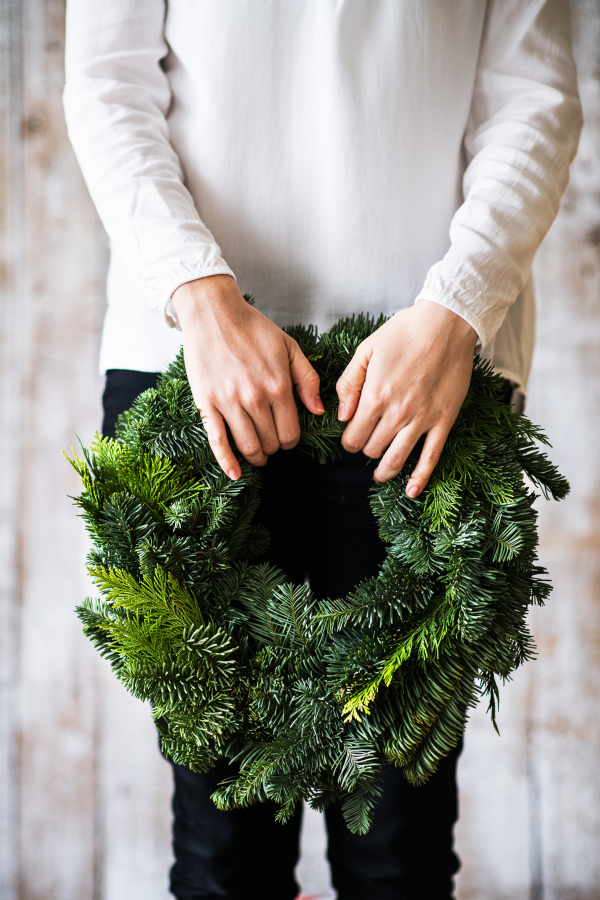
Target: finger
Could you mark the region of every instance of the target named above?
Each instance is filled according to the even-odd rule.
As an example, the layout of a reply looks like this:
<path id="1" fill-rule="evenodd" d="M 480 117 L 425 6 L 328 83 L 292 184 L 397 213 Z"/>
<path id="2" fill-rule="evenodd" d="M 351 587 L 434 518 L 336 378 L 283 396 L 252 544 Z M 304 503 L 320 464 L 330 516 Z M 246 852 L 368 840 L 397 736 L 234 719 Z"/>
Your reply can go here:
<path id="1" fill-rule="evenodd" d="M 364 454 L 373 459 L 377 459 L 381 458 L 396 436 L 404 425 L 403 423 L 398 421 L 397 417 L 387 414 L 382 417 L 376 425 L 366 443 L 362 449 Z"/>
<path id="2" fill-rule="evenodd" d="M 280 443 L 274 418 L 272 408 L 267 402 L 245 407 L 245 411 L 252 423 L 264 454 L 271 455 L 275 453 L 280 447 Z"/>
<path id="3" fill-rule="evenodd" d="M 248 462 L 255 466 L 262 466 L 266 464 L 267 460 L 252 420 L 248 414 L 240 405 L 228 411 L 227 416 L 227 422 L 236 445 L 240 452 Z"/>
<path id="4" fill-rule="evenodd" d="M 363 394 L 359 402 L 358 407 L 352 419 L 346 428 L 342 436 L 342 445 L 348 452 L 355 453 L 364 449 L 381 419 L 379 411 Z"/>
<path id="5" fill-rule="evenodd" d="M 319 393 L 320 379 L 318 374 L 301 350 L 296 341 L 290 338 L 287 342 L 291 379 L 302 402 L 309 411 L 319 415 L 324 413 L 324 407 Z"/>
<path id="6" fill-rule="evenodd" d="M 271 407 L 279 444 L 285 450 L 293 448 L 298 442 L 300 438 L 300 427 L 298 415 L 290 384 L 289 395 L 274 401 Z"/>
<path id="7" fill-rule="evenodd" d="M 225 473 L 233 480 L 237 480 L 241 475 L 241 467 L 230 446 L 227 436 L 225 424 L 222 415 L 215 409 L 211 407 L 207 409 L 199 410 L 210 446 L 218 463 Z"/>
<path id="8" fill-rule="evenodd" d="M 400 430 L 394 439 L 375 470 L 374 475 L 374 481 L 381 483 L 386 482 L 397 475 L 401 470 L 408 456 L 423 432 L 419 426 L 411 425 Z"/>
<path id="9" fill-rule="evenodd" d="M 352 359 L 337 382 L 336 387 L 339 401 L 338 416 L 339 421 L 348 421 L 354 414 L 359 403 L 371 354 L 370 346 L 364 342 L 358 347 Z"/>
<path id="10" fill-rule="evenodd" d="M 411 475 L 406 488 L 406 494 L 414 498 L 418 496 L 426 486 L 433 471 L 438 462 L 450 429 L 444 424 L 432 428 L 428 433 L 416 467 Z"/>

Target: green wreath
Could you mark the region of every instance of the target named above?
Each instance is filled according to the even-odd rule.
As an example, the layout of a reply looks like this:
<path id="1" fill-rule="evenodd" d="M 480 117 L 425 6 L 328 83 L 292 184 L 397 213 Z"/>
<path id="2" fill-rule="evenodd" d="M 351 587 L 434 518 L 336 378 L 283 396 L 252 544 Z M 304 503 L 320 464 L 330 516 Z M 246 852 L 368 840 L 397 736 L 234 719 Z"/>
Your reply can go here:
<path id="1" fill-rule="evenodd" d="M 306 585 L 289 584 L 284 573 L 263 561 L 268 545 L 268 533 L 251 521 L 259 503 L 260 473 L 241 458 L 242 477 L 234 483 L 218 468 L 191 396 L 181 353 L 154 388 L 143 393 L 120 421 L 117 440 L 97 437 L 90 450 L 70 461 L 84 481 L 77 499 L 93 541 L 88 568 L 103 598 L 85 601 L 77 610 L 85 631 L 130 693 L 151 704 L 166 757 L 203 772 L 222 758 L 236 761 L 238 775 L 222 783 L 212 798 L 219 808 L 228 809 L 270 799 L 279 804 L 278 819 L 286 822 L 302 798 L 319 810 L 340 799 L 349 829 L 362 834 L 368 830 L 384 764 L 398 765 L 413 784 L 425 782 L 461 738 L 469 710 L 486 694 L 494 725 L 499 679 L 504 680 L 535 651 L 525 619 L 529 605 L 542 604 L 551 589 L 536 561 L 537 527 L 533 493 L 525 484 L 524 475 L 545 494 L 561 500 L 569 485 L 534 442 L 548 440 L 526 417 L 513 415 L 503 401 L 504 382 L 485 361 L 475 360 L 470 388 L 427 489 L 417 500 L 405 496 L 406 483 L 419 455 L 419 444 L 396 479 L 372 488 L 371 505 L 388 552 L 378 576 L 362 582 L 346 597 L 317 600 Z M 303 447 L 323 461 L 336 455 L 344 425 L 338 422 L 335 384 L 360 342 L 384 322 L 362 315 L 343 319 L 326 334 L 300 326 L 286 329 L 319 371 L 325 415 L 314 417 L 298 401 Z"/>

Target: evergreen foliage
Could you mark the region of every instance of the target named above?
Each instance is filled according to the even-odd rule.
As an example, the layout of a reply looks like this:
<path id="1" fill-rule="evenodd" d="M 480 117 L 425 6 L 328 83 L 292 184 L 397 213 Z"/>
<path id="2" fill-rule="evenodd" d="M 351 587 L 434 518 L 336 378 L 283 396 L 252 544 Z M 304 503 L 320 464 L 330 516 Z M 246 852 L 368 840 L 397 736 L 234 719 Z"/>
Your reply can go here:
<path id="1" fill-rule="evenodd" d="M 307 586 L 290 584 L 284 573 L 264 562 L 269 536 L 252 522 L 260 491 L 260 473 L 241 458 L 242 478 L 232 483 L 215 462 L 189 388 L 181 353 L 156 386 L 142 394 L 120 421 L 117 440 L 97 437 L 90 450 L 71 460 L 84 484 L 77 501 L 93 540 L 88 566 L 102 599 L 85 601 L 77 611 L 85 631 L 130 693 L 151 704 L 165 754 L 176 762 L 204 772 L 224 757 L 237 763 L 240 775 L 222 784 L 212 799 L 223 809 L 271 799 L 279 805 L 278 819 L 287 820 L 303 797 L 317 810 L 339 799 L 351 831 L 368 831 L 383 764 L 398 765 L 413 784 L 424 783 L 461 738 L 469 710 L 486 694 L 494 725 L 499 683 L 535 653 L 525 616 L 531 604 L 542 604 L 551 589 L 536 561 L 537 528 L 534 495 L 524 476 L 546 495 L 560 500 L 569 486 L 536 445 L 547 439 L 526 417 L 513 415 L 502 399 L 504 382 L 485 361 L 475 360 L 470 389 L 428 487 L 417 500 L 406 497 L 405 488 L 421 447 L 416 447 L 400 475 L 385 485 L 373 485 L 371 503 L 388 553 L 379 575 L 358 585 L 347 597 L 317 600 Z M 342 320 L 325 335 L 301 326 L 287 329 L 319 372 L 326 414 L 314 417 L 298 402 L 304 448 L 324 461 L 336 454 L 344 425 L 338 422 L 335 384 L 360 342 L 384 322 L 362 315 Z"/>

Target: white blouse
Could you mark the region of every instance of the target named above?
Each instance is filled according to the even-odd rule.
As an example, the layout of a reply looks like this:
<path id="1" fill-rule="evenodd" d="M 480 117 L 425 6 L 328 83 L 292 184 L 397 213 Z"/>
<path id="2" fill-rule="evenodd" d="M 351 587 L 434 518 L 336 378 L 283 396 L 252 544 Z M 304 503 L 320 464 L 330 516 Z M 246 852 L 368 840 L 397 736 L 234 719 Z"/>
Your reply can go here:
<path id="1" fill-rule="evenodd" d="M 242 291 L 254 294 L 258 308 L 280 325 L 310 321 L 324 330 L 341 316 L 362 311 L 391 314 L 425 297 L 458 313 L 477 330 L 482 348 L 507 377 L 525 387 L 531 363 L 535 315 L 530 273 L 533 256 L 557 213 L 582 124 L 571 45 L 568 0 L 167 0 L 68 0 L 65 106 L 70 137 L 111 244 L 107 313 L 101 355 L 101 367 L 162 371 L 178 351 L 181 336 L 170 295 L 183 282 L 217 273 L 234 274 Z"/>

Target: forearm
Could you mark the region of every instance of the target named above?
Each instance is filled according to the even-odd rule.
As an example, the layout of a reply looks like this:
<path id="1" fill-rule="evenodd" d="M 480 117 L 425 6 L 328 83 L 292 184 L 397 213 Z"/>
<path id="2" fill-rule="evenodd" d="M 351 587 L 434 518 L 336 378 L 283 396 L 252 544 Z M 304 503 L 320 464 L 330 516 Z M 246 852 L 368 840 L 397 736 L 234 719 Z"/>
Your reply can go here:
<path id="1" fill-rule="evenodd" d="M 115 251 L 125 260 L 133 276 L 145 286 L 152 305 L 166 315 L 172 292 L 181 284 L 196 278 L 221 273 L 232 274 L 210 232 L 202 222 L 184 182 L 180 161 L 170 142 L 166 116 L 172 99 L 169 83 L 160 63 L 168 51 L 162 33 L 165 10 L 164 0 L 103 0 L 69 0 L 67 17 L 66 76 L 64 102 L 69 134 L 90 192 Z"/>
<path id="2" fill-rule="evenodd" d="M 455 215 L 450 228 L 451 245 L 445 258 L 432 267 L 419 296 L 440 303 L 465 318 L 479 334 L 481 346 L 491 342 L 507 312 L 528 279 L 534 255 L 554 219 L 568 181 L 568 169 L 576 151 L 582 122 L 575 68 L 570 50 L 569 4 L 563 0 L 491 0 L 488 14 L 465 141 L 468 164 L 463 183 L 464 202 Z"/>

